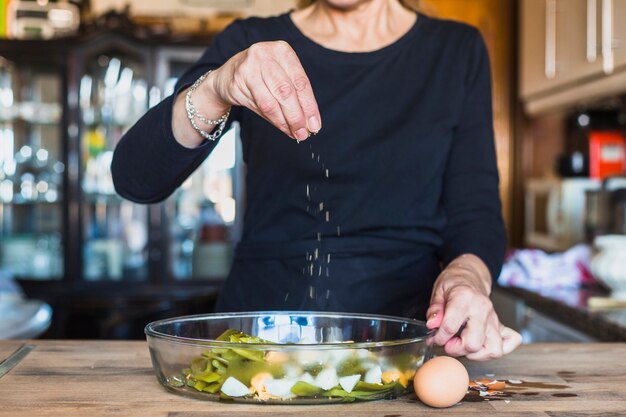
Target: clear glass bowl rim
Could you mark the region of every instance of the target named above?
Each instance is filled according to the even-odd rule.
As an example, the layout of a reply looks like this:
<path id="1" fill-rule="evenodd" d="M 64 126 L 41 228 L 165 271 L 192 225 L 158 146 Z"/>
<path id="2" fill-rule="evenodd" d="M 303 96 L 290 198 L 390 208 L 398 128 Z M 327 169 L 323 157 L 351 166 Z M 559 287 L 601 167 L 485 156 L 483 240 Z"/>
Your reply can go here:
<path id="1" fill-rule="evenodd" d="M 182 316 L 155 321 L 147 324 L 144 331 L 147 336 L 157 339 L 179 344 L 188 345 L 227 348 L 242 348 L 256 350 L 287 350 L 352 349 L 368 349 L 378 347 L 396 346 L 410 344 L 425 341 L 433 335 L 436 331 L 427 329 L 425 322 L 415 319 L 394 316 L 359 313 L 326 312 L 310 311 L 248 311 L 250 312 L 216 313 Z M 422 336 L 411 338 L 382 341 L 361 342 L 353 343 L 313 343 L 309 344 L 251 343 L 244 344 L 206 339 L 200 339 L 169 335 L 155 330 L 157 326 L 188 320 L 212 320 L 234 318 L 246 318 L 257 317 L 267 315 L 290 315 L 350 319 L 382 320 L 423 327 L 426 333 Z"/>

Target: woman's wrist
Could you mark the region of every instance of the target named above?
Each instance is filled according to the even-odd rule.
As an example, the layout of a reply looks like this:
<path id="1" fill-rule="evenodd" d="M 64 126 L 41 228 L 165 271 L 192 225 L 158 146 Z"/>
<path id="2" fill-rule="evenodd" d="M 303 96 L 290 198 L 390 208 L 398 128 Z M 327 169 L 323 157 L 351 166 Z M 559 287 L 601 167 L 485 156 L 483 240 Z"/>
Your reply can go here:
<path id="1" fill-rule="evenodd" d="M 210 72 L 207 76 L 197 87 L 192 93 L 193 106 L 195 111 L 210 120 L 217 120 L 229 112 L 231 106 L 223 101 L 218 94 L 214 86 L 215 85 L 212 76 L 214 72 Z M 194 148 L 200 145 L 205 139 L 201 133 L 193 126 L 188 116 L 188 107 L 186 104 L 187 94 L 191 87 L 179 93 L 175 100 L 172 119 L 172 128 L 175 139 L 183 146 L 189 148 Z M 215 126 L 206 126 L 202 125 L 202 130 L 208 133 L 212 132 Z"/>
<path id="2" fill-rule="evenodd" d="M 198 110 L 204 114 L 208 118 L 212 120 L 218 119 L 231 110 L 231 104 L 227 103 L 220 95 L 217 81 L 219 74 L 219 69 L 209 72 L 204 81 L 199 86 L 194 95 L 195 96 L 194 101 L 198 103 L 196 106 Z"/>
<path id="3" fill-rule="evenodd" d="M 472 254 L 463 254 L 450 262 L 442 274 L 457 278 L 461 284 L 462 283 L 471 284 L 486 295 L 490 295 L 492 286 L 492 278 L 489 270 L 485 263 L 478 257 Z"/>

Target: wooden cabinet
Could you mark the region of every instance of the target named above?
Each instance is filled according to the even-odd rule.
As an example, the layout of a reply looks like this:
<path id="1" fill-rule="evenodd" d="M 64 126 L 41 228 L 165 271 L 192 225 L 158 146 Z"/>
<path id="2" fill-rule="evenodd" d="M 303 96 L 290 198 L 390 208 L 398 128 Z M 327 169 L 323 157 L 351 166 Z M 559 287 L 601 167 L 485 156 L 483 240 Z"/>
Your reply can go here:
<path id="1" fill-rule="evenodd" d="M 522 31 L 520 64 L 521 68 L 520 91 L 523 98 L 529 97 L 551 88 L 557 81 L 555 77 L 557 56 L 556 41 L 556 2 L 543 0 L 522 0 L 521 5 L 521 10 L 520 14 Z"/>
<path id="2" fill-rule="evenodd" d="M 614 8 L 613 28 L 614 32 L 613 39 L 614 62 L 616 71 L 626 71 L 626 0 L 614 0 L 613 8 Z"/>
<path id="3" fill-rule="evenodd" d="M 536 114 L 571 106 L 607 95 L 626 92 L 626 83 L 622 82 L 626 72 L 626 0 L 522 0 L 520 14 L 521 43 L 520 48 L 520 95 L 529 114 Z"/>

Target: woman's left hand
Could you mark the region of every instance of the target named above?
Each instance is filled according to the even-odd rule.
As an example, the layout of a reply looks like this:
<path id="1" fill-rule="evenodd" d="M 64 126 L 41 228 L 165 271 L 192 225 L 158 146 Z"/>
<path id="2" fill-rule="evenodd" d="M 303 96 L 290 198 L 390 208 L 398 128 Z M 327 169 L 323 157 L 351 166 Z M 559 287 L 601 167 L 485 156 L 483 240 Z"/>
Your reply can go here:
<path id="1" fill-rule="evenodd" d="M 432 329 L 438 328 L 432 340 L 437 345 L 443 346 L 446 353 L 451 356 L 465 356 L 471 360 L 482 361 L 498 358 L 513 351 L 521 342 L 521 336 L 513 330 L 501 324 L 489 297 L 491 290 L 491 280 L 489 271 L 484 263 L 475 255 L 462 255 L 447 266 L 437 279 L 434 285 L 430 306 L 427 312 L 427 328 Z"/>

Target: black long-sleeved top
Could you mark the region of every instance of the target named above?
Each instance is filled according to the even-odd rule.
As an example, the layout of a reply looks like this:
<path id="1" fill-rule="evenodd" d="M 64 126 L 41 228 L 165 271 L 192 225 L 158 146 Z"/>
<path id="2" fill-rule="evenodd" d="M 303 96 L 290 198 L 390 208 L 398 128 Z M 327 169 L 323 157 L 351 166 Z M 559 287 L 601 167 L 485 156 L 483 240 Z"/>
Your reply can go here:
<path id="1" fill-rule="evenodd" d="M 485 262 L 495 280 L 500 270 L 505 245 L 493 135 L 489 61 L 484 43 L 476 28 L 420 15 L 410 31 L 394 43 L 371 53 L 348 53 L 327 49 L 303 35 L 287 14 L 269 18 L 251 18 L 235 22 L 218 36 L 199 61 L 179 80 L 177 92 L 194 82 L 198 77 L 256 42 L 285 39 L 295 50 L 311 82 L 321 113 L 323 128 L 320 133 L 300 145 L 246 108 L 235 108 L 231 116 L 240 121 L 244 159 L 247 165 L 245 226 L 230 276 L 217 307 L 221 310 L 318 309 L 420 315 L 428 303 L 432 285 L 442 266 L 463 253 L 473 253 Z M 117 193 L 133 201 L 151 204 L 169 196 L 209 154 L 216 143 L 207 141 L 194 150 L 183 147 L 174 138 L 171 126 L 173 100 L 172 96 L 148 112 L 124 137 L 116 149 L 111 169 Z"/>

